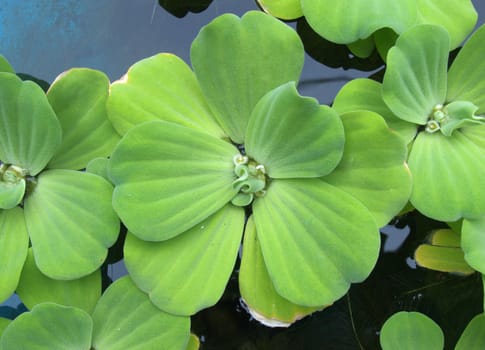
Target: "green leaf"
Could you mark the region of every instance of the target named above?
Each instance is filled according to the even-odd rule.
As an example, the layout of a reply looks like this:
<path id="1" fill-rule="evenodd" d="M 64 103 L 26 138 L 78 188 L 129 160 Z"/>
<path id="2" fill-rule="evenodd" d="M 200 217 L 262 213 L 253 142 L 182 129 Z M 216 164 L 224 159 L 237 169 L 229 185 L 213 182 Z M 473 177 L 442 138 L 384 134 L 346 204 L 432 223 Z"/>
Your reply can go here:
<path id="1" fill-rule="evenodd" d="M 482 25 L 467 41 L 453 62 L 448 74 L 448 82 L 447 101 L 455 101 L 459 100 L 471 102 L 479 107 L 478 114 L 485 114 L 485 60 L 483 60 L 485 53 L 485 48 L 483 44 L 485 37 L 485 25 Z"/>
<path id="2" fill-rule="evenodd" d="M 123 135 L 133 127 L 147 121 L 162 120 L 172 122 L 202 131 L 223 139 L 224 133 L 213 117 L 193 72 L 187 64 L 175 55 L 163 53 L 144 59 L 134 64 L 128 71 L 124 77 L 111 85 L 107 106 L 108 114 L 110 119 L 118 132 Z"/>
<path id="3" fill-rule="evenodd" d="M 115 282 L 104 292 L 93 313 L 94 328 L 93 335 L 93 349 L 100 350 L 157 350 L 161 349 L 184 350 L 188 341 L 190 333 L 190 318 L 177 316 L 166 313 L 156 308 L 150 301 L 147 296 L 135 286 L 129 277 L 125 276 Z"/>
<path id="4" fill-rule="evenodd" d="M 235 178 L 233 159 L 240 152 L 229 143 L 202 132 L 172 123 L 157 121 L 152 121 L 136 127 L 126 134 L 113 153 L 108 171 L 111 179 L 116 186 L 113 197 L 113 206 L 131 233 L 144 240 L 159 241 L 171 238 L 189 229 L 218 210 L 231 200 L 238 191 L 231 185 Z"/>
<path id="5" fill-rule="evenodd" d="M 399 37 L 394 47 L 389 50 L 387 57 L 387 67 L 384 77 L 382 91 L 383 99 L 393 113 L 398 117 L 406 121 L 421 125 L 425 125 L 434 107 L 445 102 L 447 78 L 447 66 L 449 47 L 449 38 L 447 32 L 441 27 L 430 25 L 419 25 L 408 30 Z"/>
<path id="6" fill-rule="evenodd" d="M 438 325 L 431 319 L 425 315 L 418 312 L 409 312 L 401 311 L 390 317 L 384 324 L 381 330 L 380 337 L 380 344 L 384 350 L 442 350 L 444 346 L 444 336 L 442 331 Z"/>
<path id="7" fill-rule="evenodd" d="M 126 267 L 137 286 L 142 290 L 148 293 L 152 302 L 164 311 L 180 315 L 192 315 L 202 309 L 213 305 L 220 299 L 231 274 L 234 266 L 241 241 L 244 223 L 244 209 L 228 205 L 187 231 L 174 238 L 161 242 L 151 242 L 143 241 L 130 234 L 127 237 L 124 250 Z"/>
<path id="8" fill-rule="evenodd" d="M 18 207 L 8 210 L 0 210 L 0 260 L 2 263 L 0 273 L 0 304 L 9 298 L 16 289 L 27 254 L 29 243 L 29 239 L 25 222 L 23 209 Z"/>
<path id="9" fill-rule="evenodd" d="M 385 63 L 387 57 L 388 52 L 392 46 L 393 47 L 396 41 L 399 36 L 396 32 L 389 28 L 382 28 L 375 32 L 373 36 L 375 42 L 376 48 L 380 56 Z"/>
<path id="10" fill-rule="evenodd" d="M 303 46 L 298 36 L 292 28 L 272 17 L 260 12 L 250 11 L 244 15 L 241 19 L 232 14 L 226 14 L 218 17 L 209 24 L 202 28 L 191 47 L 191 58 L 193 67 L 205 95 L 220 124 L 234 143 L 240 144 L 244 143 L 246 130 L 249 118 L 254 107 L 261 97 L 271 90 L 289 81 L 297 81 L 302 69 L 304 58 Z"/>
<path id="11" fill-rule="evenodd" d="M 366 58 L 370 56 L 373 52 L 375 48 L 374 38 L 371 36 L 365 39 L 361 39 L 347 45 L 352 54 L 358 57 L 359 58 Z"/>
<path id="12" fill-rule="evenodd" d="M 85 311 L 72 307 L 63 306 L 52 303 L 43 303 L 34 307 L 31 312 L 24 313 L 17 317 L 5 330 L 0 340 L 0 348 L 3 350 L 17 350 L 21 349 L 38 350 L 89 350 L 91 347 L 91 336 L 93 324 L 91 318 Z"/>
<path id="13" fill-rule="evenodd" d="M 461 245 L 465 255 L 465 259 L 471 267 L 483 274 L 485 271 L 485 215 L 477 220 L 463 220 Z"/>
<path id="14" fill-rule="evenodd" d="M 261 248 L 269 275 L 278 294 L 293 303 L 304 306 L 314 306 L 329 305 L 346 293 L 351 283 L 363 281 L 370 273 L 376 262 L 380 245 L 380 237 L 373 217 L 366 207 L 349 194 L 319 179 L 302 179 L 288 180 L 273 180 L 265 196 L 256 199 L 253 205 L 254 219 Z"/>
<path id="15" fill-rule="evenodd" d="M 61 125 L 63 133 L 62 142 L 47 167 L 51 168 L 79 170 L 85 168 L 89 160 L 96 157 L 104 157 L 109 156 L 119 139 L 118 135 L 108 119 L 105 105 L 108 97 L 109 81 L 108 77 L 102 72 L 85 68 L 74 68 L 60 75 L 51 86 L 47 93 L 48 100 L 56 113 Z"/>
<path id="16" fill-rule="evenodd" d="M 45 302 L 51 302 L 62 305 L 76 307 L 90 313 L 92 312 L 97 301 L 101 295 L 101 274 L 99 270 L 83 278 L 69 281 L 55 280 L 47 277 L 38 269 L 34 259 L 32 249 L 29 249 L 29 253 L 23 268 L 21 277 L 16 292 L 27 308 L 31 309 L 36 305 Z"/>
<path id="17" fill-rule="evenodd" d="M 0 339 L 5 329 L 12 321 L 9 319 L 0 317 Z M 1 347 L 1 343 L 0 345 Z"/>
<path id="18" fill-rule="evenodd" d="M 425 268 L 444 272 L 464 274 L 471 274 L 476 271 L 468 265 L 464 258 L 464 253 L 460 245 L 460 236 L 450 229 L 441 229 L 432 233 L 429 244 L 422 244 L 415 250 L 415 259 L 417 264 Z"/>
<path id="19" fill-rule="evenodd" d="M 323 180 L 345 191 L 363 203 L 373 215 L 379 228 L 386 225 L 407 203 L 411 194 L 412 186 L 411 175 L 406 164 L 407 149 L 403 139 L 393 132 L 389 130 L 383 118 L 372 112 L 362 111 L 349 112 L 341 115 L 345 131 L 346 142 L 342 160 L 334 171 Z"/>
<path id="20" fill-rule="evenodd" d="M 301 7 L 300 0 L 257 0 L 260 7 L 267 13 L 275 17 L 285 20 L 291 20 L 296 19 L 303 16 Z"/>
<path id="21" fill-rule="evenodd" d="M 326 39 L 333 42 L 341 44 L 347 44 L 352 43 L 360 39 L 366 39 L 373 33 L 381 28 L 389 27 L 399 34 L 416 22 L 417 8 L 415 1 L 392 1 L 370 0 L 365 1 L 357 0 L 341 0 L 337 2 L 325 0 L 301 0 L 304 15 L 311 27 L 319 34 Z"/>
<path id="22" fill-rule="evenodd" d="M 478 16 L 471 0 L 455 1 L 457 0 L 417 0 L 419 10 L 418 15 L 418 23 L 423 23 L 439 25 L 446 29 L 450 36 L 450 48 L 453 49 L 457 48 L 473 29 L 477 21 Z"/>
<path id="23" fill-rule="evenodd" d="M 3 55 L 0 55 L 0 72 L 15 73 L 14 69 L 13 68 L 8 61 Z"/>
<path id="24" fill-rule="evenodd" d="M 112 181 L 109 179 L 108 172 L 109 160 L 106 158 L 98 157 L 100 158 L 95 158 L 90 161 L 87 165 L 86 168 L 86 172 L 87 172 L 103 177 L 103 178 L 108 181 Z"/>
<path id="25" fill-rule="evenodd" d="M 361 110 L 366 110 L 375 112 L 384 118 L 389 128 L 395 131 L 404 139 L 406 143 L 410 143 L 416 134 L 416 126 L 413 124 L 396 117 L 383 101 L 382 96 L 382 84 L 370 79 L 359 78 L 352 80 L 343 86 L 335 98 L 332 107 L 340 114 Z"/>
<path id="26" fill-rule="evenodd" d="M 195 335 L 194 334 L 190 334 L 190 336 L 189 341 L 185 350 L 198 350 L 200 347 L 200 342 L 199 338 Z"/>
<path id="27" fill-rule="evenodd" d="M 266 173 L 272 178 L 284 178 L 317 177 L 328 174 L 336 167 L 342 156 L 344 145 L 344 133 L 342 124 L 336 112 L 327 106 L 322 106 L 313 98 L 303 97 L 298 94 L 294 82 L 290 82 L 279 87 L 266 94 L 256 106 L 249 121 L 245 147 L 247 155 L 264 165 Z"/>
<path id="28" fill-rule="evenodd" d="M 254 318 L 266 326 L 275 327 L 287 327 L 298 320 L 310 314 L 323 308 L 324 307 L 310 307 L 300 306 L 292 303 L 278 294 L 275 289 L 268 274 L 256 233 L 256 228 L 254 224 L 254 220 L 250 217 L 246 225 L 243 248 L 243 252 L 239 276 L 239 285 L 241 296 L 244 302 L 248 307 L 249 311 Z"/>
<path id="29" fill-rule="evenodd" d="M 26 170 L 29 175 L 35 176 L 44 168 L 55 152 L 61 141 L 61 128 L 56 116 L 48 102 L 43 90 L 35 83 L 28 81 L 22 82 L 15 74 L 5 73 L 0 73 L 0 103 L 2 107 L 0 111 L 0 160 L 6 164 L 12 164 Z"/>
<path id="30" fill-rule="evenodd" d="M 428 217 L 441 221 L 456 221 L 462 217 L 469 218 L 477 218 L 485 214 L 485 188 L 482 184 L 482 180 L 485 176 L 485 130 L 485 125 L 464 128 L 455 131 L 452 136 L 445 136 L 440 133 L 431 134 L 424 132 L 419 133 L 413 145 L 408 162 L 413 178 L 413 190 L 411 201 L 415 208 Z M 468 191 L 463 189 L 473 189 Z"/>
<path id="31" fill-rule="evenodd" d="M 0 180 L 0 209 L 11 209 L 20 204 L 23 198 L 25 192 L 26 184 L 25 179 L 19 179 L 15 182 L 8 182 Z M 0 171 L 0 176 L 2 175 Z"/>
<path id="32" fill-rule="evenodd" d="M 485 315 L 482 313 L 474 317 L 467 326 L 459 339 L 454 349 L 457 350 L 480 350 L 485 348 Z"/>
<path id="33" fill-rule="evenodd" d="M 119 231 L 119 220 L 111 207 L 112 186 L 105 180 L 97 175 L 69 170 L 50 170 L 42 173 L 38 178 L 38 182 L 33 192 L 25 201 L 25 217 L 34 252 L 35 260 L 42 273 L 54 279 L 74 279 L 90 274 L 99 268 L 106 258 L 108 248 L 116 241 Z"/>
<path id="34" fill-rule="evenodd" d="M 471 126 L 476 125 L 485 124 L 485 117 L 475 115 L 475 113 L 479 108 L 472 103 L 467 101 L 454 101 L 444 106 L 443 111 L 448 119 L 440 123 L 440 129 L 442 133 L 446 136 L 451 136 L 454 131 L 460 128 L 467 126 Z"/>

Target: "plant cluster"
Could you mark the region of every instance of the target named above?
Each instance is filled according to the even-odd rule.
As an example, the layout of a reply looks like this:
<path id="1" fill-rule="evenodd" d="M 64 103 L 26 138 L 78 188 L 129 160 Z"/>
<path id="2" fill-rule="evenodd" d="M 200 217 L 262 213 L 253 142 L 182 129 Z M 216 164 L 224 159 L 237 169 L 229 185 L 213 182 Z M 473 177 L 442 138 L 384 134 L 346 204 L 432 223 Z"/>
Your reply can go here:
<path id="1" fill-rule="evenodd" d="M 416 261 L 424 267 L 449 273 L 485 273 L 485 60 L 485 25 L 473 33 L 451 63 L 448 57 L 473 29 L 477 18 L 472 2 L 451 0 L 365 1 L 289 0 L 258 0 L 265 13 L 253 10 L 241 17 L 224 13 L 202 28 L 192 44 L 190 65 L 171 53 L 161 53 L 135 63 L 121 79 L 110 83 L 102 72 L 85 68 L 72 69 L 60 75 L 45 92 L 34 82 L 21 80 L 3 57 L 0 64 L 0 301 L 6 301 L 15 291 L 28 309 L 13 320 L 0 317 L 0 349 L 197 349 L 200 341 L 190 333 L 190 316 L 219 302 L 236 267 L 241 300 L 253 318 L 270 327 L 287 327 L 306 316 L 330 306 L 347 294 L 352 284 L 365 281 L 376 266 L 381 248 L 380 229 L 394 218 L 414 210 L 431 219 L 449 224 L 416 250 Z M 344 44 L 362 60 L 377 50 L 386 64 L 382 80 L 356 79 L 343 86 L 330 107 L 297 92 L 304 61 L 304 45 L 296 31 L 276 18 L 293 19 L 304 16 L 316 33 L 335 44 Z M 439 326 L 423 314 L 402 312 L 391 317 L 382 328 L 380 340 L 383 349 L 443 349 L 444 337 Z M 473 318 L 455 349 L 479 349 L 485 344 L 483 315 Z M 123 258 L 129 275 L 103 287 L 102 277 L 107 261 Z M 177 4 L 165 0 L 160 4 L 178 15 L 205 9 L 211 1 Z M 116 241 L 123 247 L 122 257 L 108 257 Z"/>

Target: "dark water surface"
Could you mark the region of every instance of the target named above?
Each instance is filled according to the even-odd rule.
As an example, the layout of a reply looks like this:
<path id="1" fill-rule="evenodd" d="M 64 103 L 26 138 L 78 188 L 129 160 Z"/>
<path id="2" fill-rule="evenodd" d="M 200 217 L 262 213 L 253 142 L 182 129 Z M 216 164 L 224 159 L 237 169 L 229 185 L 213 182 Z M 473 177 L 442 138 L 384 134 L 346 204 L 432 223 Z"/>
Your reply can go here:
<path id="1" fill-rule="evenodd" d="M 383 248 L 377 267 L 368 280 L 361 284 L 353 286 L 348 295 L 328 309 L 310 316 L 287 329 L 268 329 L 251 320 L 240 304 L 236 273 L 230 282 L 223 299 L 215 306 L 193 317 L 193 331 L 203 339 L 203 349 L 275 349 L 279 350 L 292 349 L 378 349 L 378 331 L 387 317 L 400 310 L 415 310 L 423 312 L 434 319 L 443 329 L 446 336 L 446 348 L 452 348 L 469 320 L 483 310 L 481 281 L 479 276 L 462 277 L 429 271 L 416 267 L 412 258 L 414 251 L 431 229 L 443 225 L 416 214 L 410 214 L 382 230 Z M 135 61 L 160 52 L 171 52 L 189 62 L 189 47 L 200 28 L 218 15 L 229 12 L 240 15 L 257 7 L 253 0 L 215 0 L 207 10 L 199 14 L 190 14 L 179 20 L 161 8 L 156 0 L 65 0 L 61 1 L 43 0 L 2 0 L 0 7 L 0 51 L 10 62 L 16 71 L 29 74 L 51 83 L 60 72 L 72 67 L 90 67 L 104 71 L 113 80 L 119 79 Z M 367 77 L 369 73 L 357 71 L 328 68 L 307 57 L 301 80 L 325 79 L 337 80 L 327 83 L 301 85 L 300 93 L 318 98 L 321 103 L 330 103 L 346 78 Z M 479 25 L 485 22 L 485 1 L 473 0 L 479 14 Z M 115 278 L 124 272 L 122 264 L 109 267 L 109 274 Z M 5 304 L 16 307 L 20 301 L 14 296 Z"/>

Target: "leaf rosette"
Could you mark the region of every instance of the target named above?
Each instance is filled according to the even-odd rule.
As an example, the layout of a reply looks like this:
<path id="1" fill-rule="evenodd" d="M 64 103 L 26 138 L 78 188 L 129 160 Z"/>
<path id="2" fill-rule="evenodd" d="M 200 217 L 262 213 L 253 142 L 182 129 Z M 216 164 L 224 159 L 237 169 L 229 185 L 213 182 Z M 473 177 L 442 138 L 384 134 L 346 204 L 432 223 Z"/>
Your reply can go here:
<path id="1" fill-rule="evenodd" d="M 108 93 L 109 82 L 106 76 L 100 72 L 87 69 L 73 69 L 60 76 L 52 85 L 46 95 L 40 87 L 31 81 L 22 82 L 15 74 L 6 72 L 0 73 L 0 102 L 2 106 L 0 113 L 0 258 L 3 266 L 0 275 L 0 300 L 6 300 L 17 286 L 26 257 L 30 239 L 36 264 L 43 274 L 56 279 L 73 279 L 88 275 L 99 268 L 107 254 L 107 248 L 114 243 L 119 231 L 119 220 L 111 205 L 112 185 L 102 177 L 76 170 L 83 169 L 91 158 L 109 155 L 119 138 L 107 118 L 105 106 Z"/>
<path id="2" fill-rule="evenodd" d="M 240 18 L 234 15 L 222 15 L 201 30 L 190 48 L 193 71 L 181 60 L 172 54 L 159 54 L 134 64 L 122 79 L 112 84 L 108 101 L 108 112 L 115 128 L 124 136 L 115 149 L 108 165 L 108 175 L 114 184 L 113 205 L 129 231 L 124 249 L 126 266 L 135 283 L 163 310 L 174 314 L 189 315 L 217 303 L 234 268 L 243 235 L 244 239 L 240 283 L 257 289 L 241 288 L 242 296 L 252 311 L 277 324 L 288 324 L 305 315 L 332 303 L 346 293 L 351 283 L 365 280 L 375 264 L 380 246 L 378 227 L 386 224 L 407 202 L 410 190 L 410 177 L 405 164 L 406 147 L 399 136 L 390 131 L 382 118 L 373 112 L 350 113 L 341 117 L 331 107 L 320 105 L 315 99 L 298 95 L 296 86 L 303 64 L 303 46 L 295 32 L 284 24 L 260 12 L 250 12 Z M 375 199 L 380 193 L 386 194 L 378 203 Z M 271 289 L 255 288 L 260 283 Z M 361 152 L 367 146 L 369 153 Z"/>

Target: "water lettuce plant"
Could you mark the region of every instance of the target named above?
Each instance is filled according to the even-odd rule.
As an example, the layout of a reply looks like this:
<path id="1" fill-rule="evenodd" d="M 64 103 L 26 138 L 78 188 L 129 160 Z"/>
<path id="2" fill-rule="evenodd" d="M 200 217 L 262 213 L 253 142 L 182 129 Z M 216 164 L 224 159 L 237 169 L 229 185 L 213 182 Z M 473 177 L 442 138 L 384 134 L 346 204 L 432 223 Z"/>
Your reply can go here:
<path id="1" fill-rule="evenodd" d="M 73 69 L 61 76 L 54 82 L 46 95 L 40 87 L 31 81 L 22 82 L 13 72 L 0 73 L 0 175 L 0 257 L 2 264 L 0 275 L 0 300 L 6 300 L 16 288 L 30 243 L 37 266 L 47 276 L 59 279 L 74 279 L 90 274 L 99 268 L 105 259 L 108 247 L 115 243 L 119 230 L 119 220 L 111 205 L 112 185 L 101 177 L 80 171 L 92 157 L 108 155 L 119 138 L 106 117 L 105 103 L 107 98 L 109 81 L 103 73 L 88 69 Z"/>
<path id="2" fill-rule="evenodd" d="M 249 12 L 240 19 L 233 15 L 222 15 L 203 28 L 192 44 L 191 53 L 193 73 L 181 59 L 169 54 L 160 54 L 135 63 L 121 80 L 112 84 L 108 104 L 109 116 L 118 132 L 124 135 L 112 154 L 107 173 L 114 185 L 113 206 L 129 230 L 124 249 L 126 267 L 137 286 L 148 294 L 155 305 L 170 313 L 190 315 L 218 301 L 232 272 L 244 232 L 242 284 L 251 284 L 255 292 L 247 298 L 263 305 L 255 312 L 264 313 L 271 305 L 271 298 L 280 298 L 284 313 L 291 307 L 289 323 L 302 314 L 329 305 L 346 293 L 351 283 L 364 280 L 375 264 L 380 246 L 378 228 L 388 222 L 407 201 L 410 189 L 410 176 L 404 162 L 406 151 L 404 141 L 388 129 L 383 119 L 373 112 L 357 112 L 339 116 L 334 110 L 298 93 L 295 85 L 303 64 L 303 46 L 293 30 L 270 16 L 257 12 Z M 265 283 L 274 287 L 270 299 L 257 283 Z M 245 224 L 246 213 L 250 220 Z"/>
<path id="3" fill-rule="evenodd" d="M 461 218 L 478 219 L 485 214 L 485 188 L 481 183 L 485 170 L 483 166 L 485 159 L 485 123 L 485 99 L 483 48 L 482 42 L 485 38 L 485 26 L 480 27 L 469 39 L 459 53 L 448 71 L 449 36 L 443 28 L 431 25 L 419 25 L 401 35 L 387 56 L 387 67 L 382 85 L 373 81 L 365 80 L 353 81 L 343 88 L 335 99 L 334 108 L 340 111 L 364 109 L 380 112 L 391 120 L 409 144 L 408 164 L 413 176 L 413 190 L 410 201 L 415 208 L 425 215 L 436 220 L 453 222 Z M 355 101 L 352 96 L 360 96 Z M 465 188 L 474 190 L 464 192 Z"/>

